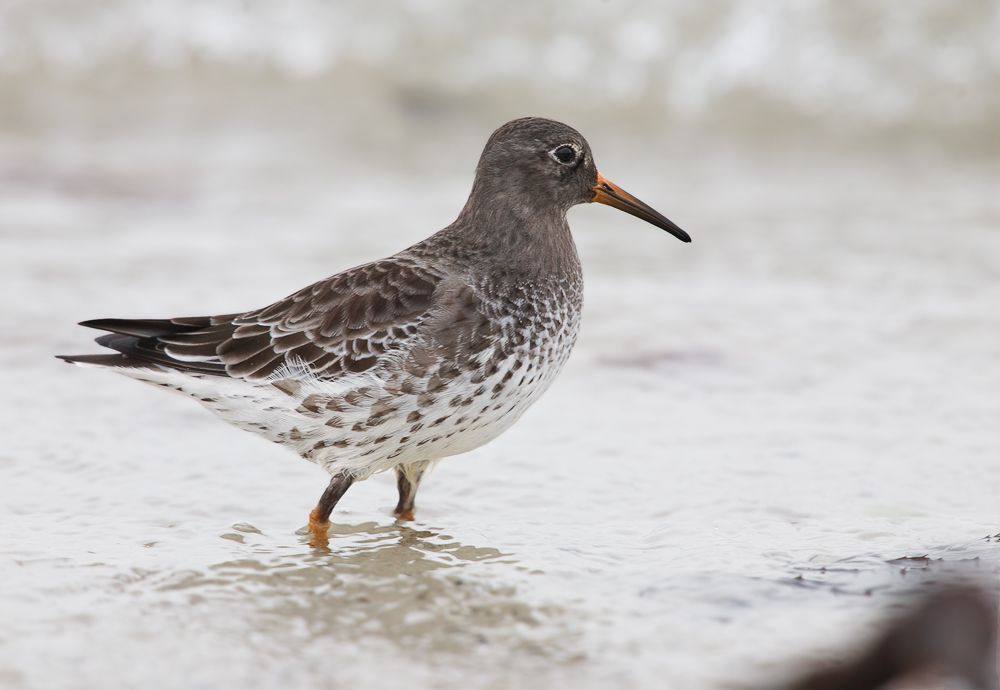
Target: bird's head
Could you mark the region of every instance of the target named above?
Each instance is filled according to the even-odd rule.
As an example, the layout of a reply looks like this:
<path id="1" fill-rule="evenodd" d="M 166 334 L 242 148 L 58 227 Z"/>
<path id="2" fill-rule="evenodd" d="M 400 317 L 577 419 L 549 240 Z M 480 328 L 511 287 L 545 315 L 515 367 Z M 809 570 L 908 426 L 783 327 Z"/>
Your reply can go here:
<path id="1" fill-rule="evenodd" d="M 502 205 L 526 216 L 554 212 L 563 215 L 575 204 L 594 202 L 602 203 L 626 212 L 665 230 L 685 242 L 690 242 L 690 236 L 670 220 L 612 183 L 598 173 L 589 144 L 578 131 L 562 123 L 544 118 L 528 117 L 511 121 L 497 129 L 488 140 L 477 167 L 473 196 L 482 196 L 482 202 Z"/>

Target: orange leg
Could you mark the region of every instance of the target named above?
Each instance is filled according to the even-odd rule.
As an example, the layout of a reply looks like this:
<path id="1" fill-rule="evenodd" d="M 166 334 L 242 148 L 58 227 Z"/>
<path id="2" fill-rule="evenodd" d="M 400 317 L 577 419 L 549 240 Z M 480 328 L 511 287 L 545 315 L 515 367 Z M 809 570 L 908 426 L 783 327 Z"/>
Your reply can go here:
<path id="1" fill-rule="evenodd" d="M 309 517 L 310 545 L 314 547 L 326 547 L 328 543 L 329 516 L 337 503 L 354 481 L 354 477 L 346 473 L 340 473 L 333 477 L 316 507 L 311 512 Z"/>

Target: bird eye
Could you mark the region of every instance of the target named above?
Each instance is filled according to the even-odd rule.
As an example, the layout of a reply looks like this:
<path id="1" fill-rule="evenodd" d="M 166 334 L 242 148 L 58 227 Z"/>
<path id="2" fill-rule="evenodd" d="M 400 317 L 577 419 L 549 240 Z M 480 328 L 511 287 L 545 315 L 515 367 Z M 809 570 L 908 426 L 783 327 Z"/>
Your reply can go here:
<path id="1" fill-rule="evenodd" d="M 559 162 L 565 164 L 571 163 L 576 157 L 577 153 L 575 148 L 569 145 L 561 145 L 549 153 Z"/>

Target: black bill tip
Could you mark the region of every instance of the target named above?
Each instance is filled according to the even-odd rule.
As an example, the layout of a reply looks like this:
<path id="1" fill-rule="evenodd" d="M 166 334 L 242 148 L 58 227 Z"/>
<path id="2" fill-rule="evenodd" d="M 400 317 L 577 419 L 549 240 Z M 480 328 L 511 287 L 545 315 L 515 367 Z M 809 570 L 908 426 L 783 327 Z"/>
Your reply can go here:
<path id="1" fill-rule="evenodd" d="M 690 235 L 674 223 L 651 207 L 612 183 L 599 174 L 597 183 L 592 189 L 594 195 L 591 201 L 608 205 L 637 217 L 666 231 L 682 241 L 688 243 L 692 241 Z"/>

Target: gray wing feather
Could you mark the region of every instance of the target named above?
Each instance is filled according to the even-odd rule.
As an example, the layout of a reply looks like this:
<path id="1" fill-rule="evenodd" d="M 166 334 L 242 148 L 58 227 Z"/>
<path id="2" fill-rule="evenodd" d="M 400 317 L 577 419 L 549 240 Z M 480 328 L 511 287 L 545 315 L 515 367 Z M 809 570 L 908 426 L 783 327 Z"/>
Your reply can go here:
<path id="1" fill-rule="evenodd" d="M 222 324 L 213 319 L 211 327 L 156 336 L 155 349 L 171 360 L 170 366 L 184 370 L 187 363 L 204 372 L 206 364 L 221 365 L 229 376 L 258 380 L 265 379 L 284 365 L 302 364 L 318 375 L 335 376 L 339 373 L 364 371 L 376 365 L 380 356 L 396 348 L 419 332 L 421 324 L 427 319 L 442 274 L 416 262 L 390 258 L 354 268 L 309 286 L 290 296 L 265 308 L 230 317 Z"/>

